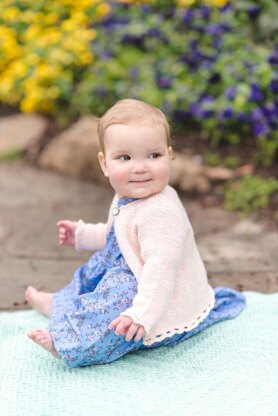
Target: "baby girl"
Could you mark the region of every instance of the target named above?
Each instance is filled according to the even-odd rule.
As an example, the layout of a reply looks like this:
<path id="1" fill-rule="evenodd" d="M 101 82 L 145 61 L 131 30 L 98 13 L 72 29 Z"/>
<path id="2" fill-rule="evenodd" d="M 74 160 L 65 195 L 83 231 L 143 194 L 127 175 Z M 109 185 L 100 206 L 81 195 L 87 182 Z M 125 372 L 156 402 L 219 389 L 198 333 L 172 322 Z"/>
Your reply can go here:
<path id="1" fill-rule="evenodd" d="M 106 223 L 86 224 L 82 221 L 62 220 L 58 222 L 60 245 L 74 245 L 77 250 L 89 250 L 93 253 L 86 263 L 77 269 L 70 284 L 53 294 L 39 291 L 30 286 L 26 292 L 26 299 L 33 308 L 50 317 L 48 329 L 37 329 L 28 333 L 29 338 L 51 353 L 55 357 L 61 359 L 70 367 L 109 363 L 133 351 L 164 346 L 174 346 L 217 322 L 236 317 L 245 306 L 244 296 L 235 290 L 223 287 L 213 288 L 209 285 L 205 268 L 196 244 L 192 227 L 185 210 L 176 192 L 169 184 L 172 155 L 169 126 L 165 116 L 159 109 L 136 99 L 125 99 L 116 103 L 99 120 L 98 130 L 100 145 L 99 162 L 104 174 L 109 180 L 115 192 Z"/>

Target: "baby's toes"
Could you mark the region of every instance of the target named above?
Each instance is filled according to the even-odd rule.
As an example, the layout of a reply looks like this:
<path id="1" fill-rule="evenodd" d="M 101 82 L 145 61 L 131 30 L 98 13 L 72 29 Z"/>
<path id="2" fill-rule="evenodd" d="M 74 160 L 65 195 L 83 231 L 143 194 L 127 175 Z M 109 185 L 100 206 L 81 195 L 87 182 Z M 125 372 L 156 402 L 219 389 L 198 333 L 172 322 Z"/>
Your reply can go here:
<path id="1" fill-rule="evenodd" d="M 41 332 L 40 330 L 33 330 L 27 333 L 27 335 L 28 337 L 34 340 Z"/>
<path id="2" fill-rule="evenodd" d="M 34 287 L 30 286 L 29 285 L 25 293 L 25 299 L 28 301 L 32 300 L 32 298 L 37 291 Z"/>

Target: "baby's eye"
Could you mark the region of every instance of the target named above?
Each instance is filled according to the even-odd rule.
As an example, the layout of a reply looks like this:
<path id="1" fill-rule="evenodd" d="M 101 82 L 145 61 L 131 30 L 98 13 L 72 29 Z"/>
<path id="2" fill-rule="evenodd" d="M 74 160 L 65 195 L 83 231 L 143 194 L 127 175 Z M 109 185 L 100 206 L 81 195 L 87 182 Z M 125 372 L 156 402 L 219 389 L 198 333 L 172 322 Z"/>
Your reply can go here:
<path id="1" fill-rule="evenodd" d="M 155 159 L 159 157 L 161 155 L 158 153 L 151 153 L 149 156 L 150 159 Z"/>
<path id="2" fill-rule="evenodd" d="M 126 155 L 123 155 L 118 158 L 121 160 L 127 161 L 130 160 L 130 156 Z"/>

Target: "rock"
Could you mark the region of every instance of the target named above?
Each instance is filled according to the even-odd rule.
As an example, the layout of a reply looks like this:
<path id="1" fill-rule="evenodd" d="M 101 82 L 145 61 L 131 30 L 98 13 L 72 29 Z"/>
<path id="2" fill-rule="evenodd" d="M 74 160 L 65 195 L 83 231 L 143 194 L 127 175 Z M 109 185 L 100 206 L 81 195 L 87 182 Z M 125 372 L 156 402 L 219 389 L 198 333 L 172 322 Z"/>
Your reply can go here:
<path id="1" fill-rule="evenodd" d="M 228 229 L 208 235 L 200 235 L 198 239 L 199 249 L 207 267 L 211 274 L 220 273 L 224 275 L 228 272 L 235 275 L 237 273 L 241 275 L 245 274 L 262 275 L 267 272 L 277 274 L 277 261 L 278 237 L 276 232 L 267 232 L 262 225 L 249 220 L 244 220 L 237 222 Z"/>
<path id="2" fill-rule="evenodd" d="M 196 191 L 202 193 L 207 193 L 210 189 L 210 184 L 208 180 L 204 175 L 204 169 L 201 165 L 191 158 L 187 156 L 180 154 L 176 154 L 175 158 L 172 162 L 172 169 L 170 181 L 170 184 L 175 187 L 182 191 L 188 192 L 192 192 Z"/>
<path id="3" fill-rule="evenodd" d="M 43 168 L 51 169 L 74 177 L 92 180 L 103 183 L 107 183 L 107 180 L 104 176 L 99 165 L 97 155 L 99 151 L 99 148 L 97 132 L 97 118 L 89 116 L 82 116 L 79 121 L 53 139 L 42 153 L 38 160 L 38 165 Z"/>
<path id="4" fill-rule="evenodd" d="M 225 181 L 233 178 L 234 176 L 234 172 L 230 169 L 223 167 L 211 167 L 205 166 L 203 169 L 204 174 L 206 178 L 207 178 L 211 181 Z"/>
<path id="5" fill-rule="evenodd" d="M 0 118 L 0 156 L 4 156 L 3 157 L 11 152 L 21 152 L 27 150 L 31 146 L 40 141 L 44 134 L 47 128 L 48 122 L 44 117 L 37 115 L 33 114 L 29 115 L 17 114 L 19 115 L 8 116 Z"/>
<path id="6" fill-rule="evenodd" d="M 235 176 L 238 177 L 249 175 L 254 173 L 254 166 L 249 164 L 240 167 L 235 170 Z"/>

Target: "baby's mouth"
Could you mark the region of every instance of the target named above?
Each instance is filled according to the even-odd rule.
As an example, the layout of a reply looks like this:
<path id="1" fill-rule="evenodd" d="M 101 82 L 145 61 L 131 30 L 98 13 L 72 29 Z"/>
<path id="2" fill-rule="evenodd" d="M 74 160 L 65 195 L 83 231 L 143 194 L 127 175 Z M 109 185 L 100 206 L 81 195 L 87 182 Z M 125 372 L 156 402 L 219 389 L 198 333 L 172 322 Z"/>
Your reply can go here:
<path id="1" fill-rule="evenodd" d="M 132 180 L 129 182 L 134 183 L 143 183 L 151 181 L 151 179 L 145 179 L 143 180 Z"/>

